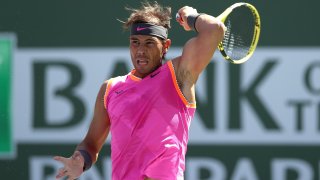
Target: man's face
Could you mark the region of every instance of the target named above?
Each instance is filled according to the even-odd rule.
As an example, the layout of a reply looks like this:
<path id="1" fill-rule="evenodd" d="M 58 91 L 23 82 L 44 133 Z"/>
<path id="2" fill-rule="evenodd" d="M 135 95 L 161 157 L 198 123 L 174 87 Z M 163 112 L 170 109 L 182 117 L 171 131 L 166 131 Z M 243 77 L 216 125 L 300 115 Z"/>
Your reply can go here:
<path id="1" fill-rule="evenodd" d="M 152 72 L 158 67 L 161 65 L 162 57 L 165 50 L 164 44 L 161 40 L 156 37 L 145 35 L 131 35 L 130 38 L 130 52 L 133 65 L 136 70 L 135 75 L 141 78 L 145 77 Z"/>

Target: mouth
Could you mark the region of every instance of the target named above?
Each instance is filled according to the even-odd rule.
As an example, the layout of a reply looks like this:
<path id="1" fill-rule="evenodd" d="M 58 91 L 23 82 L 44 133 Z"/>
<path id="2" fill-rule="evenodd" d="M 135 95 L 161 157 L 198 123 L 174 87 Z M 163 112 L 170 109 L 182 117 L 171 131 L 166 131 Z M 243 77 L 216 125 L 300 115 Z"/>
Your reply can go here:
<path id="1" fill-rule="evenodd" d="M 137 59 L 137 64 L 140 65 L 147 65 L 149 61 L 145 59 Z"/>

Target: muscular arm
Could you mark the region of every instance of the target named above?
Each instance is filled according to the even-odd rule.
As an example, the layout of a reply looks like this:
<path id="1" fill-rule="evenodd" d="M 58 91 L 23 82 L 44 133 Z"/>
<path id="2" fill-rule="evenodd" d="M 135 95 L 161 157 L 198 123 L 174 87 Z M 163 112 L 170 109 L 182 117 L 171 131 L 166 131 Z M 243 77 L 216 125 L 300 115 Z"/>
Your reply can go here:
<path id="1" fill-rule="evenodd" d="M 104 96 L 106 88 L 107 82 L 102 85 L 98 94 L 96 100 L 94 111 L 94 115 L 91 124 L 87 133 L 84 139 L 77 147 L 75 151 L 71 157 L 67 158 L 60 156 L 55 156 L 54 159 L 62 163 L 64 166 L 58 170 L 56 177 L 58 179 L 66 176 L 70 179 L 75 179 L 79 177 L 83 173 L 83 169 L 85 164 L 85 158 L 91 158 L 93 163 L 97 161 L 98 154 L 102 147 L 106 139 L 109 132 L 110 127 L 110 123 L 107 112 L 104 107 Z M 80 153 L 79 150 L 84 150 L 90 154 L 88 156 L 85 152 L 85 156 Z"/>
<path id="2" fill-rule="evenodd" d="M 209 63 L 219 43 L 222 39 L 224 34 L 223 25 L 219 20 L 209 15 L 203 14 L 198 17 L 196 23 L 196 28 L 198 32 L 197 36 L 191 39 L 185 44 L 180 61 L 180 68 L 189 71 L 196 79 L 199 75 L 205 68 Z"/>
<path id="3" fill-rule="evenodd" d="M 101 87 L 97 96 L 94 111 L 94 115 L 88 131 L 85 137 L 81 143 L 77 146 L 76 150 L 86 150 L 90 154 L 93 163 L 96 162 L 99 153 L 109 133 L 110 125 L 110 123 L 108 115 L 106 110 L 104 106 L 104 96 L 106 88 L 107 82 L 105 82 Z"/>
<path id="4" fill-rule="evenodd" d="M 189 102 L 195 102 L 194 86 L 200 74 L 206 67 L 209 63 L 218 45 L 222 40 L 224 35 L 224 24 L 214 17 L 206 14 L 202 14 L 197 18 L 195 26 L 198 32 L 196 36 L 192 38 L 184 45 L 182 55 L 174 59 L 173 62 L 175 67 L 176 75 L 182 91 L 185 96 Z M 187 17 L 188 15 L 196 12 L 196 10 L 190 7 L 184 7 L 179 10 L 179 13 L 182 19 L 182 23 L 180 23 L 187 31 L 191 30 L 187 23 Z"/>

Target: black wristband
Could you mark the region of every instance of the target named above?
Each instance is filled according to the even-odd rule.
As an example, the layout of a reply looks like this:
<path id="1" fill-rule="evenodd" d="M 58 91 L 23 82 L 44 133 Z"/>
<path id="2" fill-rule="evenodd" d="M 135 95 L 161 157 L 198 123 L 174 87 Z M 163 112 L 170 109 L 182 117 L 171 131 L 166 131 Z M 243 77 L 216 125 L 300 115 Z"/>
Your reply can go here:
<path id="1" fill-rule="evenodd" d="M 196 31 L 197 32 L 198 32 L 196 28 L 196 22 L 197 18 L 202 14 L 192 14 L 188 16 L 187 19 L 187 23 L 191 29 Z"/>
<path id="2" fill-rule="evenodd" d="M 80 152 L 84 159 L 84 162 L 83 171 L 85 171 L 91 168 L 92 164 L 92 160 L 90 154 L 85 150 L 77 150 Z"/>

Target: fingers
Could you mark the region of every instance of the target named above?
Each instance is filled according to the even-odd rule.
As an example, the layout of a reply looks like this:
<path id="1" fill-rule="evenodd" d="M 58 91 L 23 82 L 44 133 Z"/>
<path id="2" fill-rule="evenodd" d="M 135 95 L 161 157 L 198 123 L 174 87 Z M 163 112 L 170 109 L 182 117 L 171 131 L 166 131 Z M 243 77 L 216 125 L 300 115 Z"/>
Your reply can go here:
<path id="1" fill-rule="evenodd" d="M 59 179 L 64 177 L 68 177 L 68 180 L 74 180 L 75 178 L 73 174 L 72 176 L 72 173 L 65 168 L 61 168 L 58 170 L 58 174 L 56 175 L 56 179 Z"/>
<path id="2" fill-rule="evenodd" d="M 179 13 L 176 13 L 176 21 L 180 23 L 181 26 L 183 22 L 183 21 Z"/>
<path id="3" fill-rule="evenodd" d="M 56 179 L 59 179 L 63 177 L 68 175 L 68 169 L 67 171 L 66 166 L 68 158 L 67 158 L 60 156 L 55 156 L 53 159 L 62 163 L 63 163 L 64 167 L 63 168 L 59 168 L 58 173 L 56 176 Z"/>
<path id="4" fill-rule="evenodd" d="M 64 168 L 60 168 L 58 171 L 58 174 L 56 175 L 56 179 L 60 179 L 60 178 L 64 177 L 66 172 Z M 66 158 L 59 156 L 55 156 L 53 159 L 60 162 L 64 164 L 65 167 L 66 161 L 65 160 Z"/>
<path id="5" fill-rule="evenodd" d="M 71 180 L 76 179 L 76 177 L 80 176 L 83 171 L 83 168 L 84 160 L 80 152 L 76 151 L 71 157 L 67 158 L 59 156 L 55 156 L 53 159 L 62 163 L 63 163 L 64 167 L 59 169 L 57 173 L 56 178 L 59 179 L 65 177 L 66 177 Z"/>
<path id="6" fill-rule="evenodd" d="M 59 179 L 65 177 L 65 176 L 68 177 L 68 180 L 73 180 L 76 178 L 74 177 L 69 173 L 72 173 L 65 168 L 60 168 L 58 171 L 58 175 L 56 175 L 56 179 Z"/>
<path id="7" fill-rule="evenodd" d="M 67 175 L 68 171 L 64 168 L 60 168 L 58 171 L 58 174 L 56 175 L 56 179 L 59 179 Z"/>
<path id="8" fill-rule="evenodd" d="M 186 22 L 187 15 L 188 16 L 191 14 L 198 14 L 197 10 L 194 8 L 189 6 L 185 6 L 181 8 L 180 8 L 178 12 L 178 15 L 179 13 L 181 19 Z"/>
<path id="9" fill-rule="evenodd" d="M 60 162 L 64 164 L 66 164 L 66 162 L 68 158 L 67 158 L 60 156 L 55 156 L 53 159 Z"/>
<path id="10" fill-rule="evenodd" d="M 190 28 L 187 22 L 187 17 L 192 14 L 198 14 L 197 10 L 193 8 L 188 6 L 185 6 L 181 8 L 176 15 L 176 21 L 179 22 L 180 25 L 183 26 L 184 29 L 188 31 L 192 29 L 191 26 Z"/>

